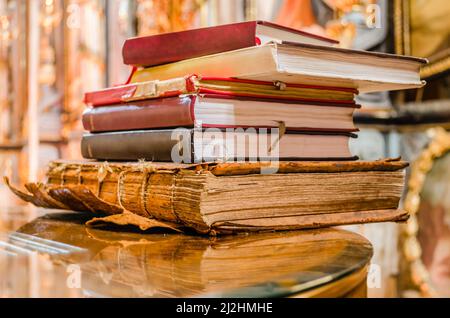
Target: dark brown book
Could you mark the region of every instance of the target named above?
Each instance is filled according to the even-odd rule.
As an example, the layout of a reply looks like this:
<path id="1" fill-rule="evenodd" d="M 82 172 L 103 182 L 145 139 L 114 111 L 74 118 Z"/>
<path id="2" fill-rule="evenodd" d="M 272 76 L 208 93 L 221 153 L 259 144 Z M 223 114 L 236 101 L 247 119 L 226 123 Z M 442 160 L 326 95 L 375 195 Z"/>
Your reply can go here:
<path id="1" fill-rule="evenodd" d="M 251 129 L 212 130 L 186 129 L 152 130 L 131 131 L 91 134 L 86 134 L 82 140 L 82 155 L 86 159 L 130 161 L 144 160 L 159 162 L 185 162 L 183 163 L 225 161 L 292 160 L 356 160 L 349 150 L 349 140 L 357 136 L 350 133 L 325 133 L 309 132 L 295 133 L 291 132 L 280 136 L 280 129 Z"/>

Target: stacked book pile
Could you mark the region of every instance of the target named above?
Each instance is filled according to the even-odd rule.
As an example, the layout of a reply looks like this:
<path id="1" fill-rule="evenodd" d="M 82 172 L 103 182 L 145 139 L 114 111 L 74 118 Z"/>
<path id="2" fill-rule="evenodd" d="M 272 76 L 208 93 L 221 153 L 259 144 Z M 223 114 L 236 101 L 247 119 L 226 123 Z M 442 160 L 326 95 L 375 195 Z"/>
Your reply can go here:
<path id="1" fill-rule="evenodd" d="M 135 224 L 145 229 L 164 224 L 173 228 L 191 228 L 201 233 L 234 233 L 240 231 L 297 229 L 346 224 L 404 220 L 407 216 L 398 207 L 404 184 L 406 163 L 396 160 L 373 162 L 358 162 L 349 150 L 349 138 L 356 138 L 358 130 L 353 123 L 353 113 L 358 107 L 354 99 L 358 93 L 416 88 L 422 86 L 419 71 L 425 60 L 386 54 L 338 49 L 334 41 L 269 23 L 258 21 L 131 39 L 124 44 L 124 62 L 135 67 L 128 84 L 85 94 L 85 100 L 88 107 L 83 116 L 83 125 L 88 132 L 82 140 L 82 156 L 95 161 L 77 162 L 56 162 L 50 166 L 48 183 L 44 186 L 27 186 L 32 195 L 13 189 L 17 194 L 26 200 L 40 206 L 81 210 L 114 215 L 102 220 L 120 224 Z"/>
<path id="2" fill-rule="evenodd" d="M 349 138 L 355 137 L 356 128 L 353 124 L 353 112 L 358 107 L 353 100 L 357 92 L 354 88 L 334 87 L 230 78 L 190 76 L 162 81 L 148 81 L 88 94 L 86 100 L 90 107 L 83 116 L 84 127 L 92 133 L 83 137 L 82 151 L 84 158 L 108 160 L 143 160 L 161 162 L 173 161 L 185 163 L 219 161 L 225 162 L 251 160 L 354 160 L 348 148 Z M 138 93 L 123 100 L 116 97 L 129 89 Z M 163 98 L 148 99 L 149 96 L 167 96 Z"/>
<path id="3" fill-rule="evenodd" d="M 365 92 L 402 89 L 422 86 L 418 71 L 424 60 L 377 53 L 345 50 L 334 48 L 334 41 L 265 22 L 249 22 L 218 27 L 132 39 L 125 43 L 123 51 L 125 63 L 136 67 L 129 84 L 86 94 L 85 100 L 89 107 L 83 117 L 84 128 L 91 133 L 83 138 L 82 153 L 85 158 L 101 160 L 133 160 L 191 162 L 259 160 L 355 160 L 349 150 L 349 138 L 354 138 L 357 131 L 353 123 L 353 113 L 359 106 L 354 102 L 358 91 Z"/>

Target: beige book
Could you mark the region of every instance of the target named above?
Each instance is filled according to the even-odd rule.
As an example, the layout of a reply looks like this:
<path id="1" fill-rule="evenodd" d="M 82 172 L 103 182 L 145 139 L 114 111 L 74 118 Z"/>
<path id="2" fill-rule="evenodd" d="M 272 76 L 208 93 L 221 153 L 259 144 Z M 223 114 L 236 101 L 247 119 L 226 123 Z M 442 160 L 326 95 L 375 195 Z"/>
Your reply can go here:
<path id="1" fill-rule="evenodd" d="M 420 68 L 428 62 L 424 59 L 381 53 L 343 49 L 306 44 L 291 43 L 271 44 L 266 45 L 222 53 L 138 70 L 132 77 L 132 82 L 136 83 L 157 80 L 163 80 L 195 74 L 201 76 L 209 77 L 234 78 L 265 81 L 279 81 L 289 83 L 355 88 L 362 93 L 368 92 L 400 90 L 422 87 L 425 83 L 420 80 Z"/>

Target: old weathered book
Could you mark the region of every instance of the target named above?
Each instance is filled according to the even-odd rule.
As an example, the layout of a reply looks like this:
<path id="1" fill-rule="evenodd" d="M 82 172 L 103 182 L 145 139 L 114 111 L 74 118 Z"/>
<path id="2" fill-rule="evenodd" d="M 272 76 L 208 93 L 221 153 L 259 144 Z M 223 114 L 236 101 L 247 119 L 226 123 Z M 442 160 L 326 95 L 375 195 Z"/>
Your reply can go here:
<path id="1" fill-rule="evenodd" d="M 92 220 L 89 225 L 109 223 L 120 225 L 134 225 L 143 230 L 159 227 L 167 227 L 177 230 L 189 228 L 203 234 L 230 234 L 240 232 L 302 229 L 375 222 L 402 221 L 407 220 L 408 214 L 397 209 L 404 188 L 406 163 L 399 160 L 386 160 L 374 162 L 280 162 L 277 166 L 258 163 L 242 163 L 187 165 L 138 162 L 140 163 L 55 162 L 50 165 L 46 184 L 26 184 L 27 193 L 10 186 L 13 192 L 24 200 L 40 207 L 90 212 L 94 216 L 108 216 Z"/>
<path id="2" fill-rule="evenodd" d="M 141 69 L 134 73 L 130 82 L 135 83 L 156 80 L 162 80 L 196 74 L 208 77 L 226 77 L 264 81 L 278 81 L 290 83 L 299 83 L 311 85 L 322 85 L 355 88 L 364 93 L 368 92 L 398 90 L 423 87 L 424 83 L 420 77 L 420 68 L 428 61 L 424 59 L 388 54 L 336 48 L 305 44 L 283 42 L 282 44 L 270 44 L 186 60 L 174 63 Z"/>

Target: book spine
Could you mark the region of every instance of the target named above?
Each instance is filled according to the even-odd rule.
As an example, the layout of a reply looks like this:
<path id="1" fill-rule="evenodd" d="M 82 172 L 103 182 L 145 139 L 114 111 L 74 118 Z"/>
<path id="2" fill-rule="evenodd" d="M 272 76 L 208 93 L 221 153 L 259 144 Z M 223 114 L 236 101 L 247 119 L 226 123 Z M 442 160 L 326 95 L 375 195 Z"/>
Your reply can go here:
<path id="1" fill-rule="evenodd" d="M 172 152 L 181 141 L 173 136 L 174 130 L 154 130 L 152 131 L 137 131 L 126 133 L 89 134 L 84 136 L 81 144 L 82 154 L 85 159 L 107 160 L 130 161 L 134 161 L 142 159 L 155 162 L 172 162 Z M 189 138 L 191 131 L 188 129 Z"/>
<path id="2" fill-rule="evenodd" d="M 136 66 L 153 66 L 209 55 L 236 50 L 256 45 L 256 22 L 241 23 L 202 29 L 182 32 L 178 32 L 146 37 L 134 38 L 126 41 L 123 48 L 123 56 L 125 64 Z"/>
<path id="3" fill-rule="evenodd" d="M 97 107 L 119 104 L 135 101 L 134 102 L 145 100 L 162 98 L 177 97 L 183 94 L 194 93 L 196 90 L 193 80 L 194 76 L 185 77 L 171 79 L 166 81 L 153 81 L 113 87 L 107 89 L 85 93 L 84 101 L 88 106 Z"/>
<path id="4" fill-rule="evenodd" d="M 194 118 L 192 117 L 195 97 L 187 96 L 182 97 L 159 99 L 149 100 L 118 105 L 114 105 L 95 108 L 90 108 L 85 111 L 82 118 L 83 125 L 86 130 L 93 133 L 101 132 L 152 129 L 174 127 L 194 127 Z"/>
<path id="5" fill-rule="evenodd" d="M 84 103 L 87 105 L 103 106 L 104 105 L 118 104 L 123 102 L 123 96 L 131 96 L 135 94 L 138 87 L 138 85 L 128 85 L 126 86 L 118 87 L 104 90 L 100 91 L 92 92 L 85 93 L 84 99 Z"/>

